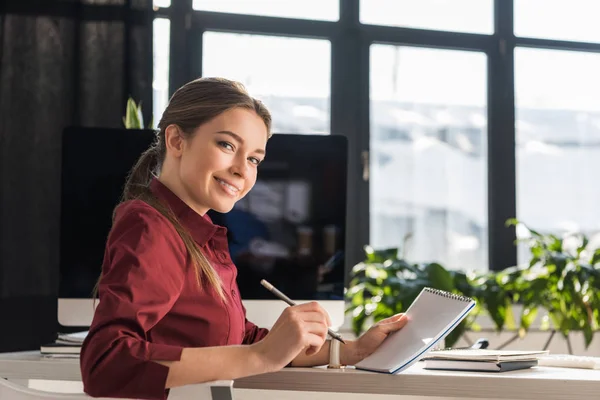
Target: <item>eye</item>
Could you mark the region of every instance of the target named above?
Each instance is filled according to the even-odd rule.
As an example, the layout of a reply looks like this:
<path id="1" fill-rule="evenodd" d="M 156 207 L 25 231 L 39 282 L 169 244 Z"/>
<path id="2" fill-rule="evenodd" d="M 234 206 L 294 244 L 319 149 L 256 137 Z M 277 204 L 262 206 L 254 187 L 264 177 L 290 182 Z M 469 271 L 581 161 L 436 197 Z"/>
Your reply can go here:
<path id="1" fill-rule="evenodd" d="M 234 150 L 234 146 L 230 143 L 226 141 L 220 141 L 219 140 L 218 145 L 228 150 L 232 151 Z"/>
<path id="2" fill-rule="evenodd" d="M 249 159 L 251 163 L 252 163 L 257 166 L 263 161 L 255 157 L 250 157 Z"/>

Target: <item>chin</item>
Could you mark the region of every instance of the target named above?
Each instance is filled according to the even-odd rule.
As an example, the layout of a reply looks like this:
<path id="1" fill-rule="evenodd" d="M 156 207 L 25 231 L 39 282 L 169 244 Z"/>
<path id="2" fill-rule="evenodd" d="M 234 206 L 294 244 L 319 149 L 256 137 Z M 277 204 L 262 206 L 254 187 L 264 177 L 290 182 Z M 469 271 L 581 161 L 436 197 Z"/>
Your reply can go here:
<path id="1" fill-rule="evenodd" d="M 220 213 L 226 213 L 230 212 L 233 208 L 235 204 L 235 202 L 226 203 L 224 202 L 220 202 L 216 204 L 215 203 L 211 209 L 213 210 Z"/>

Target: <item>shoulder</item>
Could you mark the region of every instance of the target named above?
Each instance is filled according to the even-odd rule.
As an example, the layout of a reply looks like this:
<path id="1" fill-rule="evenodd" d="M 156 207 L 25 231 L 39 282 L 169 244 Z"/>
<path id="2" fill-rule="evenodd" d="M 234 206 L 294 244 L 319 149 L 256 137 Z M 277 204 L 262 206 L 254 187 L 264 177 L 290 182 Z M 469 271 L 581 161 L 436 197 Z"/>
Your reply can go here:
<path id="1" fill-rule="evenodd" d="M 128 290 L 134 287 L 152 287 L 155 294 L 159 292 L 154 285 L 158 285 L 169 293 L 174 294 L 179 293 L 185 279 L 187 256 L 185 246 L 170 221 L 157 210 L 143 201 L 135 200 L 119 204 L 115 210 L 113 225 L 108 236 L 102 270 L 102 285 L 126 285 Z M 101 303 L 103 293 L 100 288 Z"/>
<path id="2" fill-rule="evenodd" d="M 175 228 L 169 219 L 162 214 L 158 210 L 142 200 L 131 200 L 119 204 L 115 210 L 113 224 L 109 238 L 110 242 L 120 241 L 149 242 L 156 244 L 163 243 L 171 246 L 175 246 L 184 252 L 185 246 Z"/>

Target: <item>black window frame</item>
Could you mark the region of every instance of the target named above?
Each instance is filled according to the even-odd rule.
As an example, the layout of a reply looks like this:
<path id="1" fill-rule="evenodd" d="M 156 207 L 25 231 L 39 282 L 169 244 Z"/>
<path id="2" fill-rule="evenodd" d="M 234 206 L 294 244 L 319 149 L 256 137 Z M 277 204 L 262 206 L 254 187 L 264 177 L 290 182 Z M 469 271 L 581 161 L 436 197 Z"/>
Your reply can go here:
<path id="1" fill-rule="evenodd" d="M 169 8 L 153 8 L 151 18 L 163 17 L 171 20 L 169 90 L 171 95 L 174 89 L 201 75 L 202 55 L 202 31 L 218 31 L 327 39 L 331 41 L 331 134 L 346 135 L 349 141 L 347 253 L 349 266 L 363 260 L 363 245 L 369 244 L 369 183 L 363 179 L 363 161 L 369 150 L 370 127 L 369 72 L 369 46 L 375 43 L 485 52 L 488 58 L 488 172 L 488 254 L 490 270 L 501 270 L 517 263 L 517 254 L 515 229 L 504 226 L 506 220 L 516 216 L 515 106 L 514 69 L 514 48 L 522 47 L 600 53 L 600 43 L 516 37 L 514 33 L 514 0 L 494 0 L 494 33 L 489 35 L 363 24 L 359 20 L 360 0 L 340 0 L 339 21 L 324 21 L 209 12 L 193 10 L 192 0 L 174 0 Z M 120 20 L 147 21 L 147 10 L 133 10 L 131 0 L 126 0 L 127 9 L 120 6 L 65 3 L 60 7 L 45 7 L 42 0 L 28 0 L 21 2 L 9 2 L 4 13 L 64 17 L 77 15 L 87 20 Z M 153 68 L 150 58 L 148 68 Z"/>

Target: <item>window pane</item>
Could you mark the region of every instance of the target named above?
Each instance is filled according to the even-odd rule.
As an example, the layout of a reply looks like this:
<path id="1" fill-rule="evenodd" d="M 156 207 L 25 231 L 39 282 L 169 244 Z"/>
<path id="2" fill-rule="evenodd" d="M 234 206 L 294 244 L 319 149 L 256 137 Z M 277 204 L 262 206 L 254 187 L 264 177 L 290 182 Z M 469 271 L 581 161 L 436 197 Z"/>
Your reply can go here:
<path id="1" fill-rule="evenodd" d="M 493 34 L 494 30 L 493 26 L 493 0 L 360 0 L 360 22 L 366 24 L 384 25 L 414 28 L 471 33 Z"/>
<path id="2" fill-rule="evenodd" d="M 578 231 L 593 235 L 600 233 L 600 190 L 596 184 L 597 172 L 600 168 L 600 70 L 600 54 L 521 48 L 516 48 L 515 53 L 515 71 L 517 171 L 517 217 L 532 228 L 542 232 L 559 234 L 568 231 Z M 524 262 L 531 258 L 526 247 L 519 247 L 518 262 Z"/>
<path id="3" fill-rule="evenodd" d="M 334 21 L 339 19 L 339 0 L 304 0 L 300 1 L 296 0 L 193 0 L 193 8 L 197 10 L 266 16 Z"/>
<path id="4" fill-rule="evenodd" d="M 153 26 L 153 94 L 153 123 L 156 128 L 167 105 L 169 97 L 169 57 L 170 35 L 170 20 L 162 18 L 155 18 Z"/>
<path id="5" fill-rule="evenodd" d="M 244 84 L 252 96 L 261 99 L 271 111 L 273 118 L 273 132 L 288 133 L 312 133 L 329 134 L 330 127 L 330 41 L 323 40 L 212 32 L 206 32 L 203 37 L 203 75 L 224 77 L 238 81 Z"/>
<path id="6" fill-rule="evenodd" d="M 376 248 L 399 247 L 410 261 L 437 261 L 449 269 L 488 270 L 487 214 L 487 58 L 483 53 L 378 45 L 372 45 L 371 50 L 371 83 L 370 232 L 371 244 Z M 404 248 L 404 237 L 411 236 Z"/>
<path id="7" fill-rule="evenodd" d="M 593 42 L 600 42 L 600 25 L 598 21 L 600 14 L 600 1 L 596 0 L 514 0 L 514 27 L 516 36 L 561 40 Z"/>

